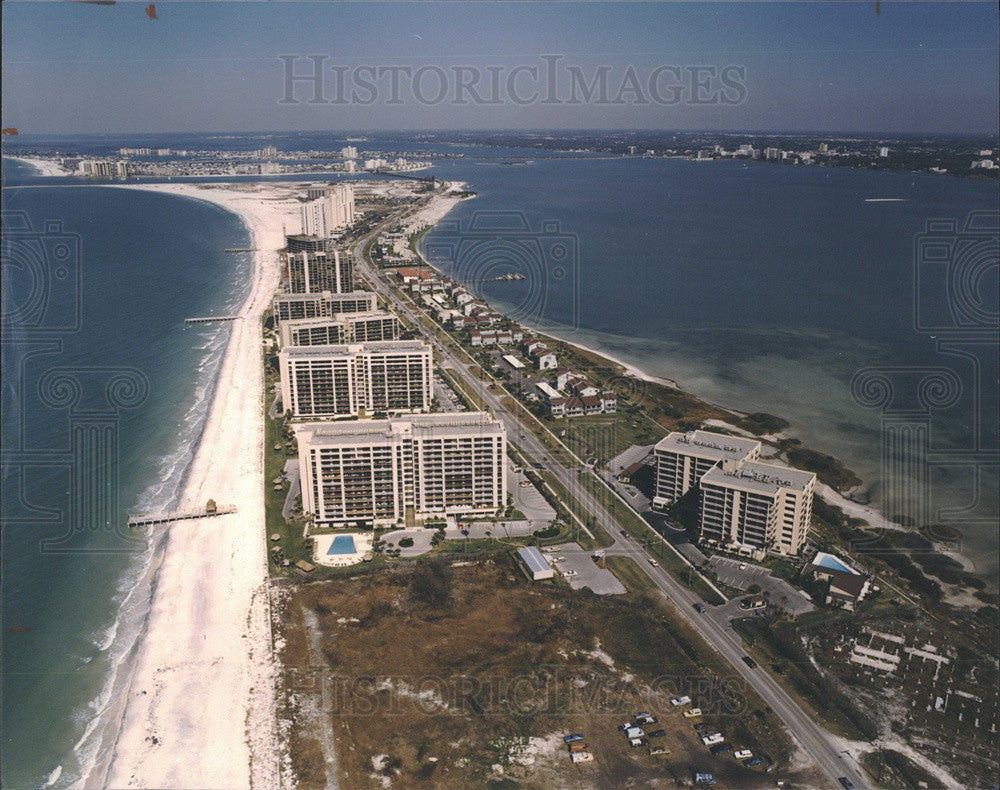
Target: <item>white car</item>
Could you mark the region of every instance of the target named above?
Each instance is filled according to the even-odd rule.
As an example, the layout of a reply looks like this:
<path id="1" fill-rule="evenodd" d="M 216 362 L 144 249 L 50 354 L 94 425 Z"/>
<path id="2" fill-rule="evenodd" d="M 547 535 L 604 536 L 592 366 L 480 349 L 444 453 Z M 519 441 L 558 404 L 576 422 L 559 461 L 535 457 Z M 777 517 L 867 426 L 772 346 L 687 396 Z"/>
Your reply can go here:
<path id="1" fill-rule="evenodd" d="M 563 575 L 566 576 L 574 576 L 578 573 L 574 570 L 568 569 L 570 570 L 567 570 L 563 571 Z"/>
<path id="2" fill-rule="evenodd" d="M 739 566 L 739 571 L 743 571 L 747 569 L 748 565 L 747 563 L 741 563 Z"/>
<path id="3" fill-rule="evenodd" d="M 678 707 L 692 703 L 689 696 L 681 696 L 670 700 L 672 706 Z"/>
<path id="4" fill-rule="evenodd" d="M 753 757 L 751 750 L 744 749 L 734 753 L 734 758 L 738 760 L 747 759 Z"/>
<path id="5" fill-rule="evenodd" d="M 651 566 L 658 567 L 658 563 L 655 559 L 649 558 L 648 561 Z"/>
<path id="6" fill-rule="evenodd" d="M 724 736 L 720 733 L 715 732 L 709 735 L 704 736 L 702 739 L 704 746 L 711 746 L 716 744 L 721 743 L 725 740 Z"/>

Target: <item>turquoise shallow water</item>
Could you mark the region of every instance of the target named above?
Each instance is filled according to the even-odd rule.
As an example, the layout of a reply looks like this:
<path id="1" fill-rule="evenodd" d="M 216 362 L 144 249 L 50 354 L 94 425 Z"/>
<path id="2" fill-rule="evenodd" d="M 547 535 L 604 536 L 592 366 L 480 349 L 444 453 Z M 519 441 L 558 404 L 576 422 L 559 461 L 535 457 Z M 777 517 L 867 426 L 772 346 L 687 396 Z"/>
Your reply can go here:
<path id="1" fill-rule="evenodd" d="M 977 211 L 995 228 L 998 202 L 995 183 L 937 176 L 747 163 L 625 158 L 614 160 L 540 160 L 517 166 L 459 163 L 436 168 L 438 175 L 466 180 L 478 197 L 460 204 L 421 244 L 426 256 L 526 323 L 612 355 L 709 400 L 743 411 L 766 411 L 786 417 L 805 444 L 837 456 L 861 474 L 875 503 L 898 476 L 884 474 L 881 433 L 888 418 L 904 411 L 929 420 L 929 485 L 920 496 L 930 521 L 957 525 L 966 534 L 963 549 L 995 582 L 997 574 L 997 346 L 974 337 L 996 332 L 997 276 L 995 247 L 964 227 Z M 952 253 L 967 256 L 945 276 L 942 265 L 926 265 L 921 245 L 931 219 L 956 223 L 942 243 Z M 850 387 L 855 374 L 876 367 L 893 391 L 893 401 L 881 409 Z M 953 395 L 924 407 L 920 376 L 927 373 Z M 505 253 L 504 241 L 531 236 L 537 254 Z M 987 319 L 954 327 L 956 303 Z M 521 282 L 481 282 L 517 268 L 528 276 Z M 497 230 L 501 223 L 522 224 L 528 231 Z M 559 261 L 551 254 L 559 243 L 569 252 Z"/>
<path id="2" fill-rule="evenodd" d="M 146 539 L 126 536 L 120 528 L 128 512 L 155 512 L 170 505 L 182 482 L 212 394 L 212 381 L 229 333 L 225 326 L 185 327 L 185 316 L 224 312 L 242 302 L 250 278 L 249 256 L 224 255 L 223 248 L 249 247 L 247 231 L 234 215 L 202 202 L 130 190 L 48 187 L 4 190 L 5 224 L 14 210 L 29 221 L 32 230 L 4 251 L 4 313 L 17 321 L 4 326 L 3 622 L 8 629 L 3 640 L 4 787 L 63 786 L 78 778 L 93 755 L 99 713 L 113 697 L 111 681 L 133 648 L 150 596 L 142 574 L 156 547 Z M 38 300 L 31 286 L 31 250 L 42 250 L 43 272 L 52 276 Z M 57 260 L 64 239 L 72 254 Z"/>
<path id="3" fill-rule="evenodd" d="M 438 177 L 467 181 L 478 197 L 460 204 L 443 227 L 426 238 L 423 249 L 449 271 L 473 281 L 510 267 L 510 255 L 467 253 L 447 258 L 455 239 L 477 241 L 469 226 L 477 212 L 494 227 L 487 238 L 505 237 L 511 220 L 524 224 L 537 252 L 519 260 L 529 278 L 523 282 L 477 283 L 472 286 L 528 323 L 608 353 L 715 402 L 746 411 L 766 410 L 787 417 L 804 443 L 838 456 L 862 473 L 877 500 L 881 490 L 880 411 L 852 398 L 850 380 L 863 367 L 947 368 L 958 378 L 957 400 L 932 410 L 931 449 L 954 460 L 997 446 L 995 345 L 964 356 L 962 347 L 940 347 L 947 333 L 915 326 L 916 242 L 930 218 L 964 220 L 973 211 L 997 212 L 996 185 L 969 179 L 750 164 L 644 159 L 531 159 L 531 152 L 476 148 L 477 161 L 456 160 L 434 166 Z M 5 633 L 3 649 L 4 787 L 67 785 L 78 776 L 90 755 L 97 713 L 109 700 L 111 671 L 126 660 L 150 595 L 141 573 L 153 548 L 144 542 L 128 552 L 84 549 L 121 549 L 122 540 L 86 512 L 87 530 L 74 536 L 68 553 L 41 552 L 40 540 L 63 536 L 72 511 L 66 460 L 71 434 L 67 384 L 50 373 L 42 402 L 39 386 L 53 368 L 93 369 L 82 406 L 102 406 L 113 371 L 139 371 L 114 390 L 123 406 L 115 421 L 118 440 L 117 513 L 167 506 L 180 484 L 210 398 L 212 377 L 227 336 L 225 327 L 183 328 L 187 315 L 222 313 L 243 300 L 250 262 L 220 250 L 247 246 L 246 232 L 235 217 L 207 204 L 145 193 L 97 188 L 5 188 L 12 183 L 39 183 L 5 160 L 4 209 L 24 211 L 37 230 L 53 219 L 81 241 L 79 299 L 63 286 L 45 297 L 59 316 L 81 305 L 81 326 L 40 335 L 31 328 L 5 333 L 4 340 L 23 350 L 48 343 L 20 369 L 18 358 L 4 353 L 3 620 L 31 630 Z M 933 508 L 972 508 L 947 522 L 965 523 L 967 552 L 996 579 L 996 469 L 984 468 L 978 499 L 968 465 L 947 462 L 934 467 Z M 4 279 L 4 312 L 28 281 L 16 272 Z M 996 269 L 979 279 L 986 311 L 995 310 Z M 161 141 L 178 148 L 209 145 L 201 139 Z M 304 147 L 335 147 L 336 141 L 316 139 Z M 932 292 L 945 294 L 952 284 L 945 280 Z M 500 165 L 516 155 L 529 164 Z"/>

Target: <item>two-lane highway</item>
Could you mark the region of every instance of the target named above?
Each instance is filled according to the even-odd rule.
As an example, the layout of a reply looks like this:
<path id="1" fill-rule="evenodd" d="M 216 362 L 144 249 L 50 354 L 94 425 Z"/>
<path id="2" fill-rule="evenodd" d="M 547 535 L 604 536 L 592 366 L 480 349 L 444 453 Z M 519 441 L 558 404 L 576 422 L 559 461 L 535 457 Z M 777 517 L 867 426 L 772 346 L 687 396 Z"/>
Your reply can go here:
<path id="1" fill-rule="evenodd" d="M 828 776 L 831 786 L 838 787 L 838 779 L 845 776 L 860 790 L 868 786 L 856 767 L 846 760 L 833 737 L 819 726 L 763 668 L 749 668 L 742 660 L 744 653 L 737 635 L 710 617 L 697 614 L 692 606 L 702 600 L 663 569 L 649 565 L 650 555 L 638 541 L 622 529 L 618 519 L 578 479 L 578 474 L 591 472 L 565 466 L 499 397 L 489 390 L 489 382 L 483 380 L 427 327 L 403 297 L 381 277 L 364 255 L 368 242 L 381 231 L 381 225 L 354 245 L 355 272 L 366 279 L 375 290 L 416 328 L 458 378 L 465 389 L 474 392 L 505 425 L 509 440 L 531 463 L 541 463 L 613 537 L 615 542 L 607 551 L 633 556 L 662 593 L 675 605 L 682 615 L 720 655 L 743 680 L 749 684 L 784 723 L 792 735 L 820 769 Z"/>

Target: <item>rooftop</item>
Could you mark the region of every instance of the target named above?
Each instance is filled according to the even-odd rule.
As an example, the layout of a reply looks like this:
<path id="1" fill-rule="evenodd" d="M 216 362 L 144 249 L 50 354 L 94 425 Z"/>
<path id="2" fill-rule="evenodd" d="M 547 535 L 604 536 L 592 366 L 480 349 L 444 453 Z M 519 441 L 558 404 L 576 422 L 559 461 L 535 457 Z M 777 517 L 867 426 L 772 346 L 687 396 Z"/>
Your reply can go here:
<path id="1" fill-rule="evenodd" d="M 417 340 L 389 340 L 387 341 L 370 341 L 359 343 L 333 345 L 289 346 L 282 350 L 281 354 L 298 358 L 312 357 L 317 358 L 346 357 L 362 353 L 372 354 L 402 352 L 423 352 L 430 353 L 430 346 L 423 341 Z"/>
<path id="2" fill-rule="evenodd" d="M 504 426 L 487 412 L 471 412 L 467 413 L 447 413 L 412 415 L 392 419 L 305 423 L 294 426 L 297 440 L 315 445 L 334 445 L 346 442 L 388 440 L 396 436 L 423 437 L 492 435 L 504 435 Z"/>
<path id="3" fill-rule="evenodd" d="M 674 452 L 679 454 L 688 455 L 715 461 L 741 461 L 755 450 L 759 450 L 761 443 L 756 440 L 698 430 L 685 433 L 673 432 L 658 442 L 654 447 L 654 451 Z"/>
<path id="4" fill-rule="evenodd" d="M 702 485 L 716 485 L 769 495 L 776 495 L 781 488 L 802 491 L 815 480 L 815 474 L 785 467 L 752 461 L 727 461 L 721 466 L 714 467 L 702 477 Z"/>
<path id="5" fill-rule="evenodd" d="M 522 547 L 517 550 L 518 555 L 528 568 L 531 571 L 536 573 L 541 572 L 552 571 L 552 567 L 537 548 L 533 547 Z"/>

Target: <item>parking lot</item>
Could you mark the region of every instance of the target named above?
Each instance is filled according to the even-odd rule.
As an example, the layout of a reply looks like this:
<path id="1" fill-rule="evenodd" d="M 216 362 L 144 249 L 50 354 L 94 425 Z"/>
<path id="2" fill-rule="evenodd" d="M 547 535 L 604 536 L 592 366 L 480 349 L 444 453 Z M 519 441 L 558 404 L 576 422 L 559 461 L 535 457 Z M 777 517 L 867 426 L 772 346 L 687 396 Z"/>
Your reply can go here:
<path id="1" fill-rule="evenodd" d="M 574 543 L 559 544 L 546 550 L 546 557 L 557 571 L 562 575 L 574 590 L 586 587 L 600 595 L 625 594 L 627 590 L 610 570 L 598 567 L 591 554 Z M 563 561 L 553 561 L 558 557 L 563 557 Z M 565 571 L 573 571 L 568 576 Z"/>
<path id="2" fill-rule="evenodd" d="M 773 577 L 768 568 L 727 558 L 712 556 L 709 561 L 711 567 L 716 573 L 720 582 L 728 586 L 745 591 L 754 585 L 759 586 L 769 605 L 780 608 L 794 616 L 813 610 L 815 606 L 792 586 L 783 580 Z"/>
<path id="3" fill-rule="evenodd" d="M 513 496 L 514 508 L 522 512 L 535 528 L 545 528 L 557 517 L 555 511 L 533 484 L 529 482 L 523 472 L 510 473 L 510 482 L 509 489 Z M 528 486 L 522 486 L 523 482 L 528 482 Z"/>

